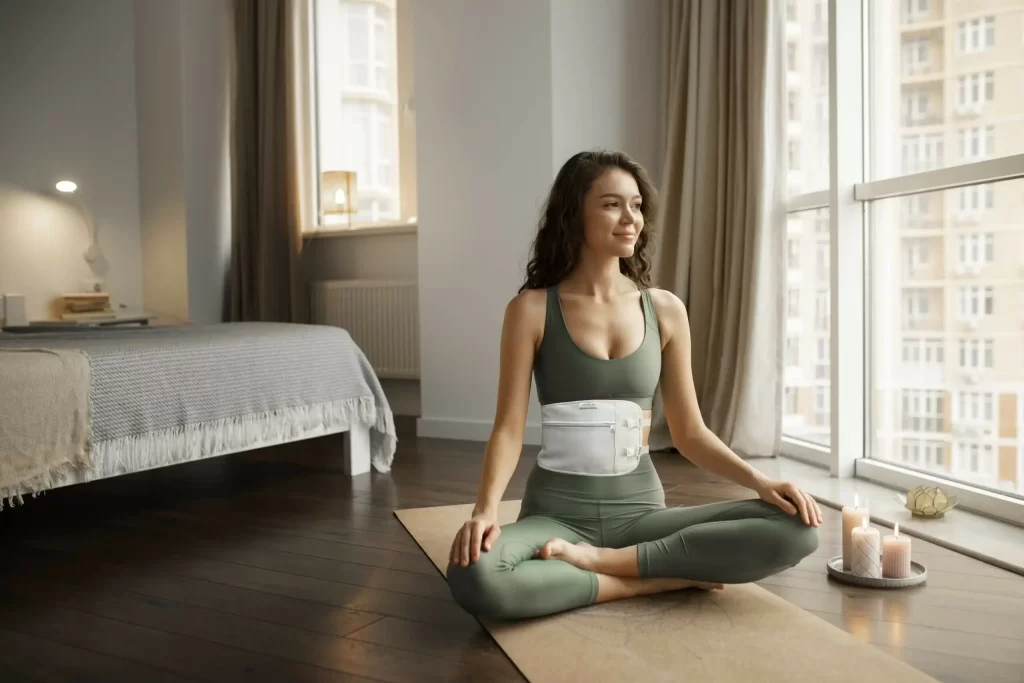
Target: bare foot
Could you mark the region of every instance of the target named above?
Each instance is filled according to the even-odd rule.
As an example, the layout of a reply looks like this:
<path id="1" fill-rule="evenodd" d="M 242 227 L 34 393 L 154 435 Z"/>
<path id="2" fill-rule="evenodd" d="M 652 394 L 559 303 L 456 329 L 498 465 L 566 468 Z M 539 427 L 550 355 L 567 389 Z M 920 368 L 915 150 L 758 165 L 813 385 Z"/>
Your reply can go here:
<path id="1" fill-rule="evenodd" d="M 597 599 L 598 603 L 632 597 L 686 589 L 717 590 L 724 589 L 724 584 L 704 582 L 682 579 L 663 578 L 647 579 L 611 576 L 599 574 L 599 587 Z"/>
<path id="2" fill-rule="evenodd" d="M 589 571 L 595 571 L 598 564 L 601 549 L 582 541 L 574 544 L 559 538 L 551 538 L 534 555 L 540 559 L 559 559 L 579 568 Z"/>

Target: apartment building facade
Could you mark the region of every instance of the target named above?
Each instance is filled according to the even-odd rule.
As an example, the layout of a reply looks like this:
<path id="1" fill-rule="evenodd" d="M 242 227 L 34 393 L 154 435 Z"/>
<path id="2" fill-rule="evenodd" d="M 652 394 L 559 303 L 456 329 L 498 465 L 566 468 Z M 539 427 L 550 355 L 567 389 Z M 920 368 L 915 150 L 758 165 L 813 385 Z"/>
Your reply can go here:
<path id="1" fill-rule="evenodd" d="M 1015 180 L 884 200 L 871 204 L 868 276 L 868 311 L 870 456 L 1004 492 L 1024 494 L 1024 181 Z M 878 16 L 872 16 L 869 164 L 874 178 L 894 177 L 1024 152 L 1024 0 L 907 0 L 874 4 Z M 828 441 L 827 420 L 822 428 L 820 351 L 828 351 L 819 340 L 815 316 L 799 310 L 800 324 L 788 327 L 787 349 L 801 347 L 787 358 L 786 433 L 810 440 Z M 829 236 L 806 228 L 823 220 L 809 215 L 791 215 L 800 226 L 790 233 L 790 254 L 814 260 L 789 264 L 789 271 L 800 270 L 800 298 L 808 291 L 807 278 L 828 287 L 827 267 L 823 276 L 816 256 Z M 801 22 L 796 41 L 805 40 L 803 27 L 816 25 L 813 11 Z M 796 54 L 813 55 L 815 49 L 797 42 Z M 803 11 L 817 3 L 796 3 Z"/>

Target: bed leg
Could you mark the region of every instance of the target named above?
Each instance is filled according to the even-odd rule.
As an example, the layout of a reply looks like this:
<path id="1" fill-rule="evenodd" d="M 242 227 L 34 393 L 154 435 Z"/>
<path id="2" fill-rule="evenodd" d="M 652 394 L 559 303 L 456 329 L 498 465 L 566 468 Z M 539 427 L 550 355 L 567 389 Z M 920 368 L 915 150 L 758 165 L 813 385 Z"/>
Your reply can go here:
<path id="1" fill-rule="evenodd" d="M 368 425 L 354 423 L 348 431 L 344 433 L 343 471 L 347 475 L 356 475 L 369 472 L 371 467 L 370 450 L 370 435 Z"/>

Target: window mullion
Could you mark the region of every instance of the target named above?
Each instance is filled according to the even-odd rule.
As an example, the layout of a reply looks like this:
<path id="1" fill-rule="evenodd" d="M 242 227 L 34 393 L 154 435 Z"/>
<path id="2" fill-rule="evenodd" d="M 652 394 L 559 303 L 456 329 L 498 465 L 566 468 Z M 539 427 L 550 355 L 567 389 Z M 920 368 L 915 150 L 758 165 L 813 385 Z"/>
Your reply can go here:
<path id="1" fill-rule="evenodd" d="M 864 181 L 866 142 L 865 136 L 864 29 L 864 0 L 829 0 L 830 98 L 830 138 L 831 302 L 831 441 L 830 474 L 836 477 L 852 477 L 854 473 L 856 460 L 865 455 L 866 326 L 864 277 L 866 229 L 864 204 L 854 198 L 853 188 Z"/>

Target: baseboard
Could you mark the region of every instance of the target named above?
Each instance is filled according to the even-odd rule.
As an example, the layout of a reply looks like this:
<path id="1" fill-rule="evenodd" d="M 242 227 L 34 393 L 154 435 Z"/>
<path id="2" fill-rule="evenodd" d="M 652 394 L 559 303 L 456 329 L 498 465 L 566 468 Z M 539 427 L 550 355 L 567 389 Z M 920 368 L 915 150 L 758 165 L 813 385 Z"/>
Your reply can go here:
<path id="1" fill-rule="evenodd" d="M 417 421 L 417 437 L 450 439 L 464 441 L 487 442 L 490 437 L 493 423 L 487 420 L 478 420 L 431 418 L 420 417 Z M 540 424 L 527 424 L 524 434 L 523 443 L 527 445 L 539 446 L 541 442 Z"/>

